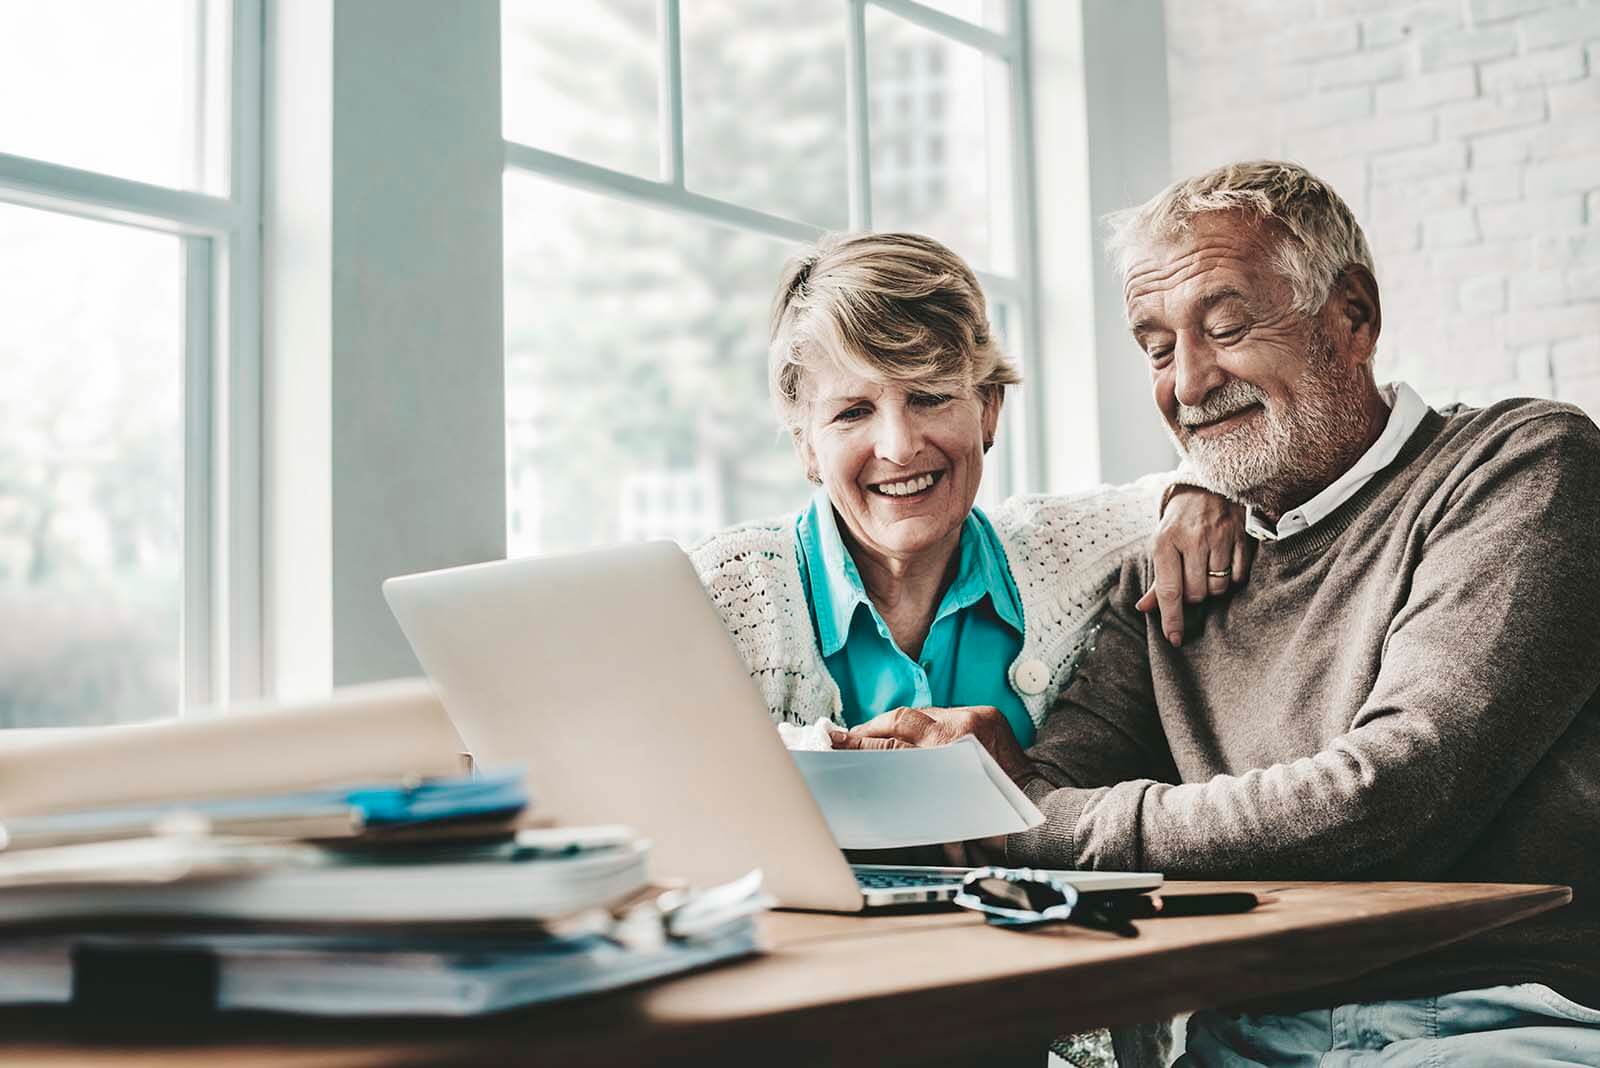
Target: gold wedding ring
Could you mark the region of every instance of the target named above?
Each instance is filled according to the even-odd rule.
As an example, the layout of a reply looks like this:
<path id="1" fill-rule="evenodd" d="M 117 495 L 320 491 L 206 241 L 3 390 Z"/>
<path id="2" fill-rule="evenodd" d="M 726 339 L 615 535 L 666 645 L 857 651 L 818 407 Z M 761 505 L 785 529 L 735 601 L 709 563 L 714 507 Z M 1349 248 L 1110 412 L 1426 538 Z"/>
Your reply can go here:
<path id="1" fill-rule="evenodd" d="M 1226 578 L 1231 576 L 1231 570 L 1207 570 L 1207 575 L 1212 578 Z"/>

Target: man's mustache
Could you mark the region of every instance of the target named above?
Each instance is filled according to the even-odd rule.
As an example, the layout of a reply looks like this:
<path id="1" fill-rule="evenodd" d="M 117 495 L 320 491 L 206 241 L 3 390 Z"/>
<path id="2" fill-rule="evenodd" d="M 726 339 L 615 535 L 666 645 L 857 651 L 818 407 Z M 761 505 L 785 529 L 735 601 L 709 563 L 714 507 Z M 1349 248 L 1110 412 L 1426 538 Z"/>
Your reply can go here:
<path id="1" fill-rule="evenodd" d="M 1245 381 L 1234 379 L 1215 389 L 1205 397 L 1198 406 L 1178 405 L 1177 422 L 1186 429 L 1218 421 L 1238 413 L 1254 405 L 1266 406 L 1267 396 L 1262 389 Z"/>

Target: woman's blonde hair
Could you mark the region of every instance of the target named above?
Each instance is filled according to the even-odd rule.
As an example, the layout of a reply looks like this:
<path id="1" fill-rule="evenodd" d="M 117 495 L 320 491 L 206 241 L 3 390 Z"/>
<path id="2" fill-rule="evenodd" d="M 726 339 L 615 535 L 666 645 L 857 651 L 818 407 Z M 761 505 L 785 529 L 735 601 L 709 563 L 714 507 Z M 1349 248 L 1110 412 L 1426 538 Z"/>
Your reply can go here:
<path id="1" fill-rule="evenodd" d="M 918 234 L 893 232 L 825 235 L 812 248 L 788 260 L 773 301 L 770 318 L 769 384 L 779 420 L 792 434 L 799 435 L 805 420 L 807 374 L 821 366 L 831 366 L 847 374 L 923 391 L 945 393 L 975 389 L 986 403 L 1000 401 L 1006 385 L 1020 383 L 1020 376 L 994 343 L 987 315 L 985 298 L 973 272 L 959 256 L 938 241 Z"/>

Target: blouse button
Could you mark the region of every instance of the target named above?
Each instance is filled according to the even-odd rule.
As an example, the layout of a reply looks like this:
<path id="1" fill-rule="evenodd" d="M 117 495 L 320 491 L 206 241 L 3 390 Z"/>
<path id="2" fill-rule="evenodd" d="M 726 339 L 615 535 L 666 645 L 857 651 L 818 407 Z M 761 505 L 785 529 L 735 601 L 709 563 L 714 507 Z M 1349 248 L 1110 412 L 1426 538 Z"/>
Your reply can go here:
<path id="1" fill-rule="evenodd" d="M 1011 671 L 1011 680 L 1015 688 L 1021 693 L 1027 696 L 1034 696 L 1043 692 L 1049 684 L 1049 671 L 1043 662 L 1033 657 L 1013 664 Z"/>

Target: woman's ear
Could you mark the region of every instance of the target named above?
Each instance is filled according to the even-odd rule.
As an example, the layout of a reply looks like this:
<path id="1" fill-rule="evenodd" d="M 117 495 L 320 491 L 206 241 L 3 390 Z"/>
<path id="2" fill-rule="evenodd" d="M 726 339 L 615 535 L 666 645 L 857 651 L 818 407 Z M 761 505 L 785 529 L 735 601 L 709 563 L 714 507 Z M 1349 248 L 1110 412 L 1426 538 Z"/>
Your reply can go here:
<path id="1" fill-rule="evenodd" d="M 803 427 L 796 427 L 791 430 L 791 443 L 805 473 L 807 480 L 816 485 L 821 485 L 821 478 L 815 454 Z"/>
<path id="2" fill-rule="evenodd" d="M 982 401 L 982 426 L 985 451 L 992 445 L 995 439 L 1004 398 L 1003 390 L 997 388 L 980 390 Z"/>

